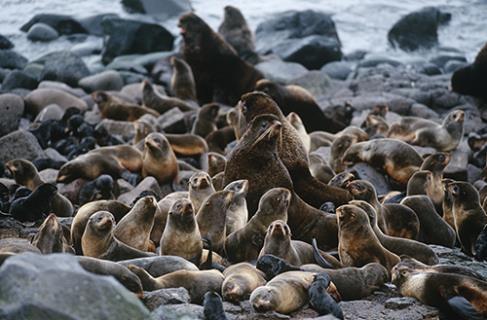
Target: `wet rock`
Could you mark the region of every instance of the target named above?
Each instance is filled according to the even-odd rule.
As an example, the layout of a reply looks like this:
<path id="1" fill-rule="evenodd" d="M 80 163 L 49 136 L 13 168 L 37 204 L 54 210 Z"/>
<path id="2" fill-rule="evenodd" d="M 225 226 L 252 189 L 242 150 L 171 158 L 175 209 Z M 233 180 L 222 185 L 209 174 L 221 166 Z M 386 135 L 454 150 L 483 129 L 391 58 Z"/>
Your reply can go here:
<path id="1" fill-rule="evenodd" d="M 452 180 L 467 181 L 468 179 L 467 168 L 469 156 L 471 153 L 471 151 L 466 140 L 464 138 L 460 143 L 456 150 L 452 152 L 450 162 L 447 166 L 444 171 L 444 177 L 447 178 L 454 179 Z"/>
<path id="2" fill-rule="evenodd" d="M 32 26 L 28 32 L 27 37 L 29 40 L 34 41 L 48 42 L 57 39 L 59 36 L 59 34 L 55 29 L 48 25 L 44 23 L 37 23 L 33 25 Z"/>
<path id="3" fill-rule="evenodd" d="M 185 114 L 177 108 L 173 108 L 157 118 L 157 125 L 158 131 L 161 131 L 169 133 L 186 132 Z"/>
<path id="4" fill-rule="evenodd" d="M 372 55 L 368 56 L 363 60 L 359 62 L 358 67 L 363 68 L 373 68 L 383 64 L 390 65 L 394 67 L 401 65 L 402 64 L 398 61 L 384 56 L 375 55 Z"/>
<path id="5" fill-rule="evenodd" d="M 28 61 L 25 57 L 14 51 L 9 49 L 4 49 L 6 50 L 0 50 L 0 68 L 15 69 L 23 69 L 26 65 Z"/>
<path id="6" fill-rule="evenodd" d="M 401 310 L 413 305 L 417 302 L 417 300 L 413 298 L 409 297 L 400 297 L 398 298 L 391 298 L 385 301 L 385 305 L 384 303 L 385 308 L 395 310 Z"/>
<path id="7" fill-rule="evenodd" d="M 437 120 L 441 117 L 436 112 L 426 106 L 422 104 L 416 103 L 414 103 L 411 107 L 409 111 L 411 116 L 421 117 L 422 118 L 432 120 Z"/>
<path id="8" fill-rule="evenodd" d="M 30 234 L 35 233 L 37 228 L 28 227 L 22 223 L 15 219 L 10 217 L 3 217 L 0 220 L 0 239 L 13 238 L 27 238 Z"/>
<path id="9" fill-rule="evenodd" d="M 321 71 L 325 72 L 329 77 L 334 79 L 343 80 L 347 79 L 347 78 L 352 71 L 352 64 L 348 62 L 340 61 L 334 61 L 336 62 L 332 62 L 328 63 L 321 68 Z"/>
<path id="10" fill-rule="evenodd" d="M 162 305 L 177 304 L 186 304 L 190 303 L 190 298 L 189 294 L 187 290 L 183 288 L 171 288 L 167 289 L 162 289 L 154 291 L 148 292 L 144 292 L 144 297 L 142 301 L 149 310 L 153 310 L 157 308 Z"/>
<path id="11" fill-rule="evenodd" d="M 53 104 L 60 106 L 64 110 L 70 107 L 76 107 L 83 111 L 88 107 L 84 101 L 69 94 L 63 91 L 55 89 L 36 89 L 27 95 L 24 100 L 25 100 L 27 112 L 36 115 L 46 106 Z"/>
<path id="12" fill-rule="evenodd" d="M 130 292 L 112 277 L 95 275 L 86 271 L 80 266 L 75 257 L 65 254 L 40 255 L 31 253 L 25 253 L 7 259 L 0 268 L 0 277 L 2 284 L 2 289 L 0 303 L 0 318 L 5 319 L 17 319 L 22 318 L 35 319 L 46 318 L 67 319 L 106 319 L 107 315 L 121 319 L 146 319 L 150 316 L 148 311 L 134 294 Z"/>
<path id="13" fill-rule="evenodd" d="M 55 81 L 43 81 L 39 83 L 38 88 L 41 89 L 57 89 L 65 92 L 78 98 L 82 98 L 82 97 L 86 96 L 86 92 L 83 90 L 79 88 L 73 88 L 66 84 L 61 82 Z"/>
<path id="14" fill-rule="evenodd" d="M 468 164 L 467 167 L 467 177 L 468 177 L 467 181 L 471 183 L 473 183 L 478 180 L 481 179 L 482 175 L 482 169 L 479 168 L 474 165 L 470 164 Z"/>
<path id="15" fill-rule="evenodd" d="M 201 320 L 205 319 L 203 312 L 203 307 L 199 305 L 191 304 L 178 304 L 176 305 L 167 305 L 161 306 L 152 312 L 151 315 L 153 319 L 162 320 L 186 320 L 195 319 L 193 320 L 201 319 Z"/>
<path id="16" fill-rule="evenodd" d="M 58 170 L 49 168 L 47 169 L 45 169 L 39 172 L 39 175 L 44 182 L 46 183 L 50 183 L 55 184 L 56 182 L 57 177 L 58 173 Z"/>
<path id="17" fill-rule="evenodd" d="M 16 95 L 12 94 L 2 94 L 0 97 L 0 137 L 1 137 L 15 130 L 19 127 L 20 120 L 22 115 L 24 111 L 24 103 L 22 98 Z"/>
<path id="18" fill-rule="evenodd" d="M 477 261 L 461 252 L 461 248 L 447 248 L 442 246 L 434 245 L 429 245 L 432 249 L 437 255 L 439 259 L 439 264 L 459 265 L 467 267 L 477 272 L 487 280 L 487 264 L 484 262 Z"/>
<path id="19" fill-rule="evenodd" d="M 454 60 L 450 60 L 452 61 L 449 61 L 445 64 L 444 69 L 445 73 L 452 73 L 464 67 L 468 66 L 468 63 Z"/>
<path id="20" fill-rule="evenodd" d="M 31 161 L 37 158 L 45 156 L 42 149 L 34 135 L 29 132 L 25 130 L 17 130 L 0 138 L 0 150 L 3 150 L 0 153 L 0 162 L 5 162 L 10 160 L 19 158 L 24 159 Z"/>
<path id="21" fill-rule="evenodd" d="M 418 68 L 418 72 L 423 74 L 431 76 L 432 75 L 437 75 L 442 73 L 441 69 L 436 65 L 432 63 L 424 63 Z"/>
<path id="22" fill-rule="evenodd" d="M 429 60 L 431 61 L 430 62 L 434 64 L 440 68 L 444 68 L 447 63 L 453 61 L 467 63 L 467 62 L 466 58 L 462 55 L 452 54 L 440 54 Z"/>
<path id="23" fill-rule="evenodd" d="M 84 43 L 80 43 L 73 46 L 72 46 L 70 51 L 81 57 L 83 57 L 91 55 L 100 54 L 102 50 L 103 46 L 103 42 L 102 39 L 97 39 L 96 41 L 92 41 Z"/>
<path id="24" fill-rule="evenodd" d="M 168 0 L 164 1 L 154 0 L 121 0 L 122 4 L 125 10 L 131 13 L 142 13 L 147 14 L 156 18 L 161 21 L 168 20 L 172 18 L 176 18 L 186 12 L 192 11 L 192 7 L 189 0 Z"/>
<path id="25" fill-rule="evenodd" d="M 62 155 L 55 149 L 51 148 L 48 148 L 44 150 L 44 151 L 47 157 L 55 161 L 59 161 L 66 162 L 68 161 L 66 157 Z"/>
<path id="26" fill-rule="evenodd" d="M 309 71 L 304 67 L 298 63 L 286 62 L 279 59 L 274 59 L 262 62 L 256 65 L 256 68 L 264 74 L 265 78 L 269 79 L 276 82 L 282 83 L 286 83 L 291 79 L 298 78 L 306 74 Z"/>
<path id="27" fill-rule="evenodd" d="M 88 33 L 97 36 L 104 36 L 102 23 L 104 18 L 116 18 L 120 17 L 116 14 L 112 13 L 102 13 L 104 14 L 99 14 L 81 19 L 80 20 L 81 25 L 86 29 Z"/>
<path id="28" fill-rule="evenodd" d="M 24 32 L 28 32 L 31 27 L 35 24 L 39 23 L 43 23 L 48 25 L 57 31 L 59 34 L 68 35 L 83 33 L 87 33 L 87 30 L 81 25 L 79 21 L 68 15 L 54 14 L 45 13 L 41 14 L 37 14 L 19 29 Z"/>
<path id="29" fill-rule="evenodd" d="M 313 70 L 291 81 L 290 80 L 291 84 L 295 84 L 303 87 L 309 91 L 312 95 L 316 97 L 325 95 L 329 91 L 331 86 L 330 79 L 328 75 L 322 71 Z"/>
<path id="30" fill-rule="evenodd" d="M 121 137 L 126 141 L 132 138 L 135 134 L 135 130 L 134 126 L 132 122 L 124 121 L 119 121 L 108 119 L 104 119 L 96 126 L 102 126 L 106 128 L 109 134 L 122 136 Z"/>
<path id="31" fill-rule="evenodd" d="M 10 49 L 14 47 L 13 43 L 6 37 L 0 34 L 0 49 Z"/>
<path id="32" fill-rule="evenodd" d="M 301 64 L 310 69 L 318 69 L 328 62 L 340 60 L 342 57 L 341 44 L 336 31 L 335 24 L 330 15 L 321 12 L 309 10 L 303 11 L 290 11 L 278 14 L 274 17 L 258 25 L 256 32 L 256 45 L 257 51 L 263 54 L 275 53 L 281 57 L 284 61 L 296 62 Z"/>
<path id="33" fill-rule="evenodd" d="M 8 74 L 4 79 L 0 88 L 4 91 L 9 91 L 18 88 L 22 88 L 31 90 L 36 88 L 38 84 L 37 80 L 26 73 L 18 70 L 14 70 Z"/>
<path id="34" fill-rule="evenodd" d="M 78 203 L 80 189 L 82 188 L 87 181 L 83 179 L 79 178 L 67 184 L 57 184 L 58 192 L 66 197 L 73 203 Z"/>
<path id="35" fill-rule="evenodd" d="M 122 78 L 118 72 L 113 70 L 109 70 L 101 73 L 96 74 L 83 78 L 79 82 L 79 86 L 88 92 L 92 92 L 97 90 L 108 91 L 112 90 L 117 91 L 121 90 L 124 84 Z"/>
<path id="36" fill-rule="evenodd" d="M 86 65 L 80 57 L 69 51 L 58 51 L 47 54 L 40 59 L 40 60 L 44 61 L 44 69 L 40 77 L 40 80 L 47 80 L 63 82 L 71 86 L 77 86 L 80 79 L 88 76 L 90 72 Z"/>
<path id="37" fill-rule="evenodd" d="M 144 179 L 131 191 L 127 193 L 123 194 L 122 194 L 118 197 L 118 201 L 120 201 L 129 205 L 131 205 L 136 198 L 144 191 L 151 191 L 160 196 L 161 192 L 159 185 L 157 181 L 154 177 L 150 176 L 149 176 Z"/>
<path id="38" fill-rule="evenodd" d="M 388 42 L 394 47 L 398 47 L 403 50 L 408 51 L 414 51 L 423 48 L 432 48 L 438 44 L 438 30 L 439 26 L 448 22 L 451 18 L 451 14 L 443 12 L 436 8 L 432 7 L 426 7 L 422 9 L 408 14 L 404 16 L 397 22 L 393 26 L 388 33 Z"/>
<path id="39" fill-rule="evenodd" d="M 169 51 L 173 49 L 174 36 L 162 26 L 155 24 L 141 22 L 137 21 L 118 18 L 105 18 L 102 23 L 105 36 L 108 36 L 102 54 L 102 63 L 107 64 L 113 60 L 117 56 L 125 54 L 144 53 L 164 51 Z"/>
<path id="40" fill-rule="evenodd" d="M 40 123 L 49 120 L 61 120 L 64 114 L 64 110 L 56 104 L 52 104 L 47 106 L 36 116 L 36 117 L 34 121 Z"/>

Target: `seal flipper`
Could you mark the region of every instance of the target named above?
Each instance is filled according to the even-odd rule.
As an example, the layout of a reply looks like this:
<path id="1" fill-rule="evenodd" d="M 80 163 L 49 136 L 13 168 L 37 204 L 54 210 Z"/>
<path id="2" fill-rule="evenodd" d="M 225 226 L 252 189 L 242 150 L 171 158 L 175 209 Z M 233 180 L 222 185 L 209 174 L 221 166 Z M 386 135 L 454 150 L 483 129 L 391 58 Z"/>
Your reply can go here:
<path id="1" fill-rule="evenodd" d="M 204 248 L 208 250 L 207 260 L 201 264 L 200 263 L 199 269 L 202 270 L 206 270 L 215 269 L 221 272 L 225 271 L 225 267 L 217 263 L 213 262 L 213 253 L 211 240 L 206 238 L 202 238 L 202 242 L 204 243 Z"/>
<path id="2" fill-rule="evenodd" d="M 474 309 L 472 305 L 468 300 L 461 296 L 455 296 L 447 300 L 448 304 L 454 312 L 458 315 L 463 319 L 476 320 L 485 320 L 485 318 L 481 315 Z"/>
<path id="3" fill-rule="evenodd" d="M 324 268 L 328 268 L 332 269 L 333 267 L 332 265 L 321 256 L 320 251 L 317 245 L 317 242 L 315 238 L 312 239 L 313 254 L 315 261 L 318 265 Z"/>
<path id="4" fill-rule="evenodd" d="M 223 308 L 222 300 L 219 294 L 210 290 L 209 292 L 205 293 L 204 298 L 203 306 L 204 320 L 226 320 L 228 319 Z"/>

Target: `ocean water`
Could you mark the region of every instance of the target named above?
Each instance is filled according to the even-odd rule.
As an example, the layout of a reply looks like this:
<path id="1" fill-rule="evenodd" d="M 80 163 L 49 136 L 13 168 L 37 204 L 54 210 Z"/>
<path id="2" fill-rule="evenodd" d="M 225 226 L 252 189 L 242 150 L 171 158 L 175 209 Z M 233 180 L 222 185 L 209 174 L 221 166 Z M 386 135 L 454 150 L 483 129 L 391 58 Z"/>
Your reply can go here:
<path id="1" fill-rule="evenodd" d="M 355 50 L 365 50 L 369 52 L 383 53 L 400 60 L 411 59 L 434 55 L 436 50 L 410 54 L 391 49 L 388 44 L 386 35 L 391 26 L 403 15 L 426 6 L 436 6 L 452 14 L 452 18 L 449 24 L 441 28 L 439 32 L 440 47 L 454 48 L 465 54 L 468 60 L 473 60 L 477 52 L 487 40 L 487 0 L 403 0 L 399 1 L 379 0 L 228 0 L 193 0 L 192 4 L 197 14 L 203 17 L 213 28 L 217 28 L 222 18 L 224 6 L 228 4 L 239 7 L 242 11 L 251 27 L 255 29 L 259 23 L 275 13 L 290 10 L 299 10 L 310 9 L 319 10 L 332 14 L 343 46 L 344 53 L 349 53 Z M 33 43 L 26 39 L 26 34 L 20 31 L 21 26 L 37 13 L 48 13 L 69 14 L 80 18 L 102 13 L 116 13 L 124 17 L 131 17 L 137 19 L 153 20 L 153 18 L 137 14 L 129 14 L 124 11 L 119 1 L 115 0 L 0 0 L 0 33 L 10 38 L 16 46 L 16 50 L 29 58 L 35 58 L 51 51 L 69 48 L 75 43 L 63 37 L 50 43 Z M 160 22 L 177 35 L 176 20 Z M 97 39 L 90 36 L 84 41 L 96 41 Z"/>

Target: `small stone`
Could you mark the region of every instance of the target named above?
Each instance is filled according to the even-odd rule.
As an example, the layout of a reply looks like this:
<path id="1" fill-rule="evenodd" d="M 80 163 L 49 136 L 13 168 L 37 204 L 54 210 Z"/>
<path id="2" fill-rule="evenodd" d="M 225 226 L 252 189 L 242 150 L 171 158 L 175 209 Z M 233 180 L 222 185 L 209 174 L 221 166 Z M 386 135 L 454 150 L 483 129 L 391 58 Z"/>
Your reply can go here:
<path id="1" fill-rule="evenodd" d="M 325 72 L 330 78 L 341 80 L 346 80 L 349 75 L 352 71 L 352 64 L 348 62 L 340 61 L 334 61 L 336 62 L 331 62 L 324 65 L 321 69 L 321 71 Z"/>
<path id="2" fill-rule="evenodd" d="M 38 84 L 37 80 L 28 74 L 23 71 L 17 70 L 13 70 L 5 77 L 0 88 L 5 91 L 10 91 L 17 88 L 22 88 L 32 90 L 36 88 Z"/>
<path id="3" fill-rule="evenodd" d="M 47 157 L 55 161 L 66 162 L 68 161 L 66 157 L 62 155 L 55 149 L 51 148 L 48 148 L 44 150 L 44 151 Z"/>
<path id="4" fill-rule="evenodd" d="M 48 120 L 61 120 L 64 114 L 64 110 L 56 104 L 52 104 L 47 106 L 36 116 L 34 122 L 41 123 Z"/>
<path id="5" fill-rule="evenodd" d="M 129 205 L 131 205 L 136 198 L 144 191 L 152 191 L 156 194 L 160 196 L 161 192 L 159 185 L 157 181 L 154 177 L 150 176 L 149 176 L 144 179 L 131 191 L 120 195 L 117 200 Z"/>
<path id="6" fill-rule="evenodd" d="M 408 307 L 414 304 L 417 300 L 413 298 L 409 297 L 401 297 L 397 298 L 391 298 L 385 301 L 385 307 L 389 309 L 398 310 L 400 310 Z"/>
<path id="7" fill-rule="evenodd" d="M 14 47 L 13 43 L 6 37 L 0 34 L 0 49 L 10 49 Z"/>
<path id="8" fill-rule="evenodd" d="M 50 168 L 46 169 L 45 169 L 39 172 L 39 175 L 41 178 L 45 183 L 50 183 L 55 184 L 56 182 L 57 177 L 58 173 L 58 170 Z"/>
<path id="9" fill-rule="evenodd" d="M 161 131 L 169 133 L 172 132 L 177 132 L 179 131 L 186 132 L 186 125 L 184 120 L 185 118 L 185 114 L 177 108 L 173 108 L 162 115 L 157 118 L 157 123 L 158 131 Z"/>
<path id="10" fill-rule="evenodd" d="M 27 37 L 29 40 L 34 41 L 48 42 L 56 39 L 59 37 L 59 33 L 54 29 L 48 25 L 44 23 L 37 23 L 33 25 L 32 26 L 28 32 Z"/>
<path id="11" fill-rule="evenodd" d="M 161 320 L 201 320 L 205 319 L 203 312 L 203 307 L 199 305 L 191 304 L 177 304 L 175 305 L 167 305 L 161 306 L 152 312 L 151 314 L 154 319 Z"/>

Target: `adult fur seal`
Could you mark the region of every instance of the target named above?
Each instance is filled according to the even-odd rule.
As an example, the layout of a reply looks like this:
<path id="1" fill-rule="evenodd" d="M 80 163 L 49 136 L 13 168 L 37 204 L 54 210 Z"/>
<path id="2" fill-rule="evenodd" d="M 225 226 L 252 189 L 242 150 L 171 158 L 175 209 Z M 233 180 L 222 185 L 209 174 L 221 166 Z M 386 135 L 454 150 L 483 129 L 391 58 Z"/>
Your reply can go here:
<path id="1" fill-rule="evenodd" d="M 265 285 L 266 282 L 264 273 L 249 263 L 245 262 L 241 262 L 233 265 L 225 269 L 224 273 L 225 279 L 222 285 L 222 295 L 225 300 L 235 303 L 239 303 L 240 301 L 248 299 L 250 295 L 257 287 Z"/>
<path id="2" fill-rule="evenodd" d="M 178 166 L 176 157 L 167 138 L 162 134 L 154 132 L 150 134 L 145 138 L 144 145 L 144 150 L 142 156 L 142 177 L 153 176 L 160 184 L 171 183 L 178 177 Z"/>
<path id="3" fill-rule="evenodd" d="M 146 114 L 152 115 L 157 118 L 160 114 L 154 110 L 134 104 L 128 103 L 118 98 L 112 96 L 107 93 L 100 91 L 95 91 L 92 95 L 94 101 L 96 102 L 101 113 L 102 118 L 106 118 L 114 120 L 125 121 L 136 121 L 141 117 Z"/>
<path id="4" fill-rule="evenodd" d="M 183 60 L 176 57 L 171 57 L 170 62 L 173 69 L 170 85 L 171 93 L 176 97 L 183 100 L 187 100 L 196 101 L 196 89 L 194 77 L 191 69 L 189 65 Z"/>
<path id="5" fill-rule="evenodd" d="M 454 72 L 451 81 L 451 86 L 453 91 L 464 95 L 469 95 L 486 100 L 487 100 L 487 96 L 484 85 L 486 77 L 487 63 L 487 44 L 485 44 L 477 55 L 473 63 Z"/>
<path id="6" fill-rule="evenodd" d="M 202 104 L 213 101 L 225 103 L 231 105 L 235 104 L 243 93 L 251 91 L 254 87 L 257 81 L 264 76 L 252 66 L 241 59 L 230 45 L 226 43 L 220 35 L 216 33 L 199 17 L 193 13 L 189 13 L 180 17 L 179 24 L 183 41 L 183 57 L 192 69 L 195 78 L 196 88 L 199 103 Z"/>
<path id="7" fill-rule="evenodd" d="M 311 148 L 311 139 L 307 132 L 302 120 L 297 113 L 293 112 L 290 112 L 286 117 L 290 124 L 295 128 L 298 133 L 300 138 L 307 153 L 309 153 Z"/>

